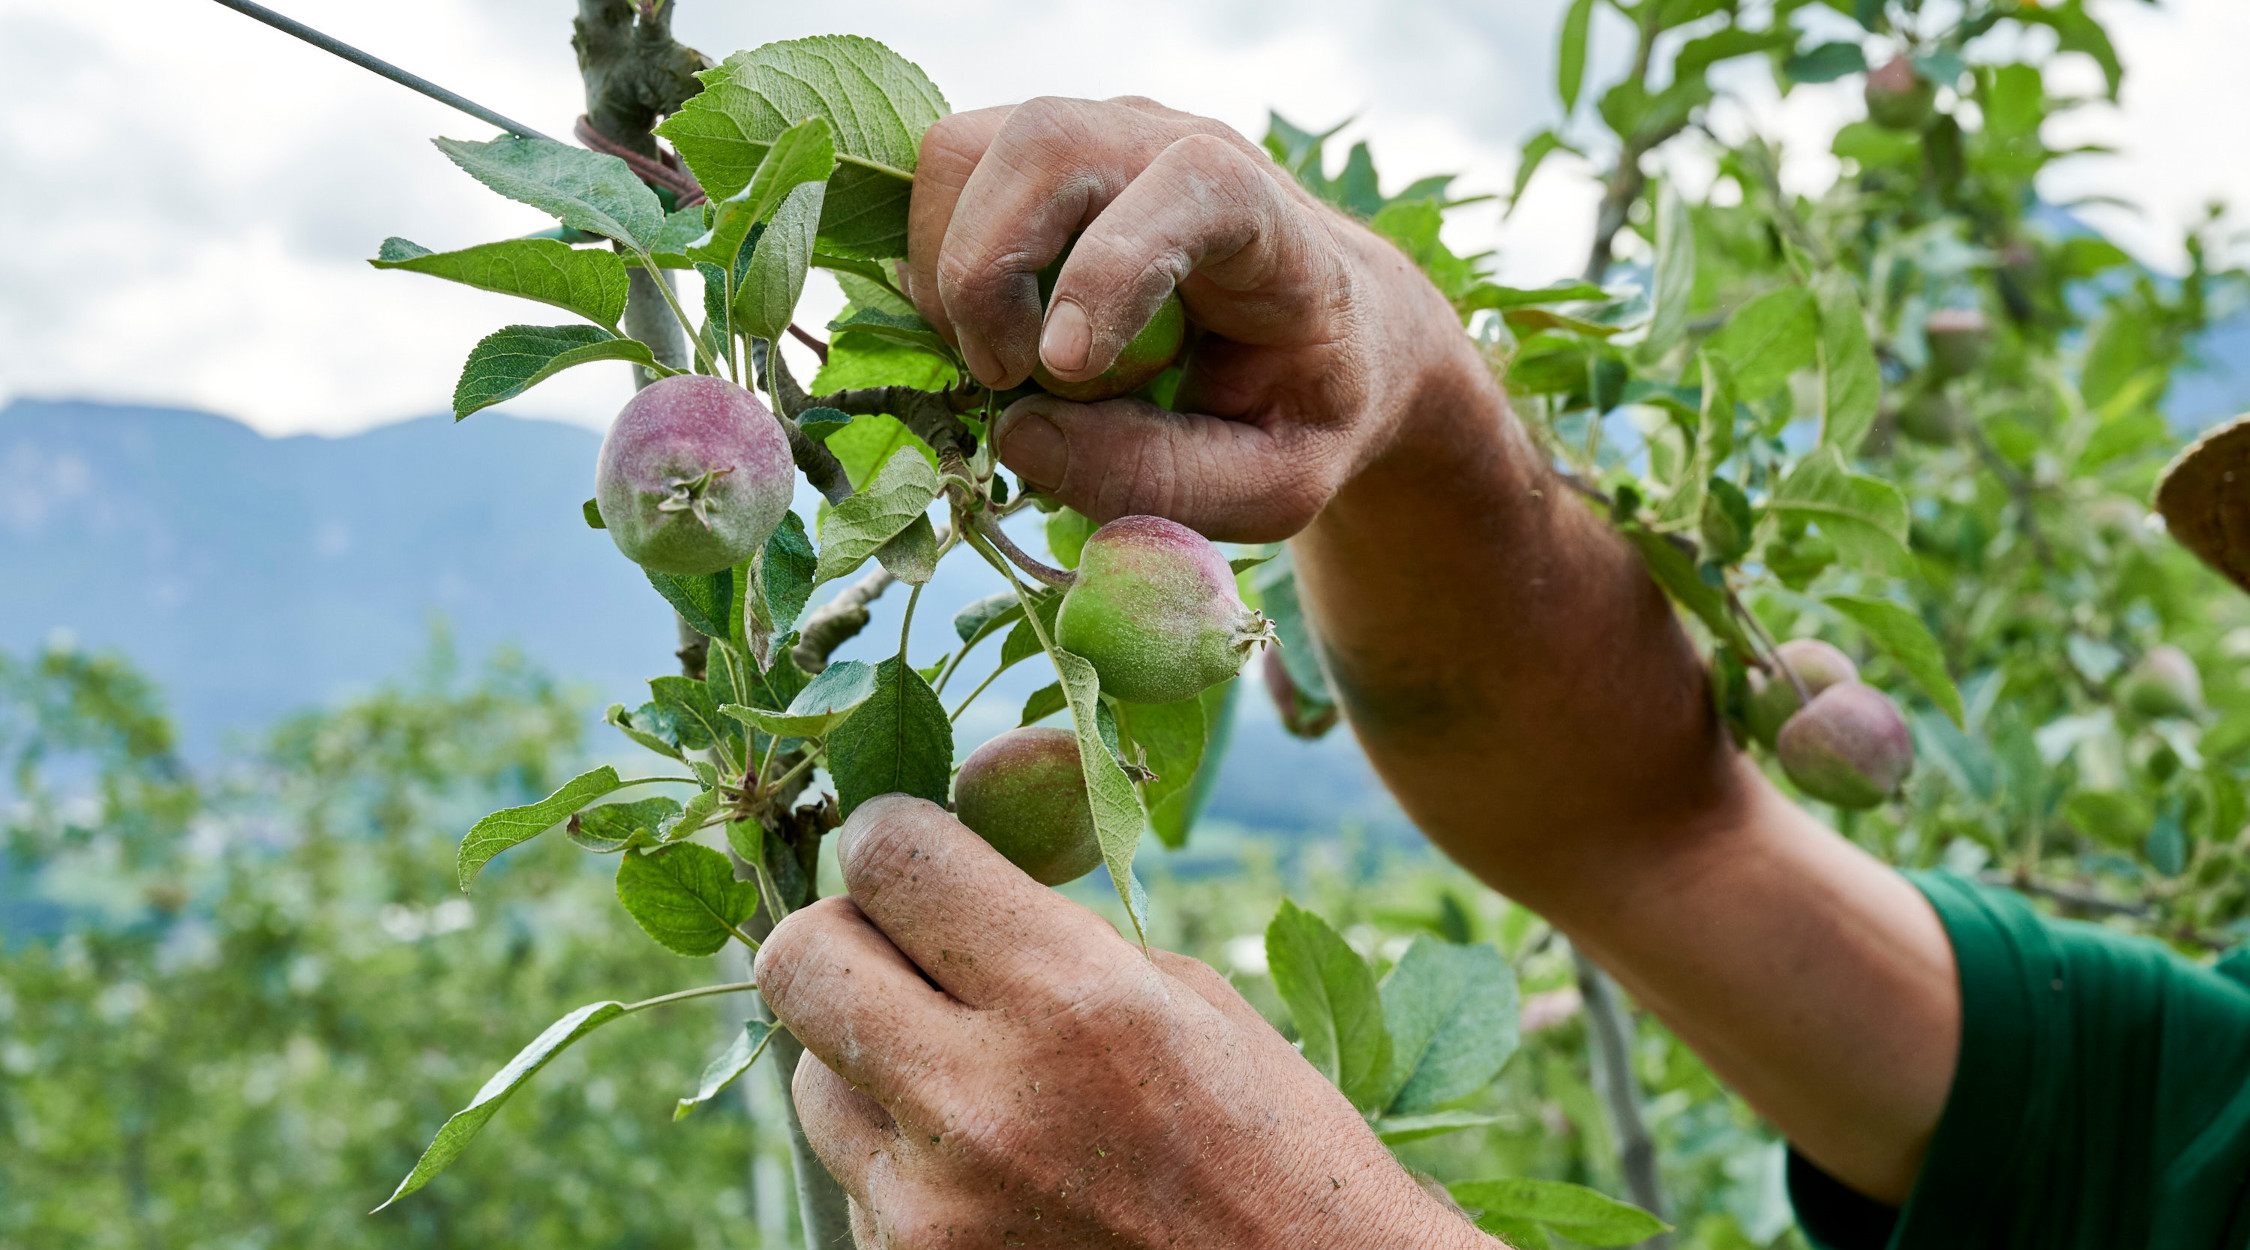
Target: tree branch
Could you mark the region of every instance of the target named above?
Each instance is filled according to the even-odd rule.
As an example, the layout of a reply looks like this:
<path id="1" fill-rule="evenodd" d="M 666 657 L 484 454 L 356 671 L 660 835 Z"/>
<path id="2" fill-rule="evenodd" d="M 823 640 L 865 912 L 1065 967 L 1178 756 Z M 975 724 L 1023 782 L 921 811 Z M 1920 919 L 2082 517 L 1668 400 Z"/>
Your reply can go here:
<path id="1" fill-rule="evenodd" d="M 805 434 L 796 419 L 812 403 L 798 385 L 780 352 L 773 351 L 767 340 L 752 338 L 750 348 L 754 378 L 760 386 L 774 393 L 783 408 L 777 415 L 790 444 L 793 460 L 809 481 L 832 505 L 841 503 L 853 493 L 848 475 L 838 458 L 822 443 Z"/>
<path id="2" fill-rule="evenodd" d="M 1661 1219 L 1665 1217 L 1666 1205 L 1653 1144 L 1643 1117 L 1638 1081 L 1632 1067 L 1633 1022 L 1609 977 L 1574 945 L 1572 951 L 1583 1009 L 1586 1015 L 1596 1088 L 1604 1100 L 1617 1142 L 1620 1170 L 1633 1202 Z M 1669 1250 L 1669 1236 L 1660 1234 L 1638 1244 L 1646 1250 Z"/>
<path id="3" fill-rule="evenodd" d="M 808 406 L 829 407 L 850 415 L 893 415 L 937 453 L 941 461 L 951 454 L 965 460 L 976 452 L 976 437 L 957 414 L 972 410 L 983 400 L 982 388 L 964 388 L 946 391 L 928 391 L 902 386 L 891 386 L 840 391 L 807 399 Z"/>

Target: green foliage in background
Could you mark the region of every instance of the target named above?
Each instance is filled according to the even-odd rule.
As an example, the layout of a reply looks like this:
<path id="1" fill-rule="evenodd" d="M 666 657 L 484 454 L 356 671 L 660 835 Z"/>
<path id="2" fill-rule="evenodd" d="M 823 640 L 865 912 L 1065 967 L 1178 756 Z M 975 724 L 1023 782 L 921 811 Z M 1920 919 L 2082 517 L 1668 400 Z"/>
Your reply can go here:
<path id="1" fill-rule="evenodd" d="M 565 1054 L 497 1117 L 478 1150 L 398 1216 L 365 1217 L 467 1090 L 564 1010 L 618 993 L 655 995 L 694 983 L 694 967 L 645 943 L 610 899 L 610 881 L 562 842 L 514 858 L 472 906 L 453 883 L 449 832 L 485 804 L 545 793 L 577 750 L 585 709 L 545 677 L 510 662 L 467 680 L 437 656 L 428 673 L 343 707 L 291 718 L 255 748 L 199 773 L 179 762 L 158 696 L 120 660 L 59 648 L 20 658 L 0 655 L 0 747 L 9 929 L 0 957 L 0 1243 L 13 1246 L 744 1245 L 751 1232 L 753 1129 L 734 1106 L 672 1125 L 674 1100 L 693 1093 L 708 1053 L 742 1030 L 741 999 L 661 1007 Z"/>

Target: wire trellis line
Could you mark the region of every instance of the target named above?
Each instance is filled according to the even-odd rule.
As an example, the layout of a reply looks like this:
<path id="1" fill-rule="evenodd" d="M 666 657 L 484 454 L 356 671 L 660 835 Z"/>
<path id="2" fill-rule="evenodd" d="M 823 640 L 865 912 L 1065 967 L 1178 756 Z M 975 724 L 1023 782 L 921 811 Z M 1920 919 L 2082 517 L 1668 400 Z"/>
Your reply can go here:
<path id="1" fill-rule="evenodd" d="M 251 0 L 215 0 L 220 4 L 311 44 L 358 66 L 522 138 L 554 141 L 544 134 L 474 102 L 460 95 Z"/>

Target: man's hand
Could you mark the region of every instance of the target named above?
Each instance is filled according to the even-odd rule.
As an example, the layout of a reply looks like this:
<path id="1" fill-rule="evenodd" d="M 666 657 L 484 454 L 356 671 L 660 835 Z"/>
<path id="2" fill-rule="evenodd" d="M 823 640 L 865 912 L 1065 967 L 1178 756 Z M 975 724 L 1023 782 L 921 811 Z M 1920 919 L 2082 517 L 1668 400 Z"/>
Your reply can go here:
<path id="1" fill-rule="evenodd" d="M 1128 398 L 1084 406 L 1044 396 L 1019 401 L 1001 418 L 995 444 L 1008 467 L 1100 522 L 1133 512 L 1168 516 L 1219 540 L 1262 541 L 1285 538 L 1306 526 L 1344 482 L 1393 444 L 1433 366 L 1480 369 L 1450 308 L 1397 248 L 1309 197 L 1256 146 L 1224 125 L 1132 98 L 1101 102 L 1046 98 L 944 118 L 924 135 L 911 205 L 909 291 L 925 318 L 957 342 L 977 379 L 996 388 L 1018 385 L 1038 362 L 1066 381 L 1099 375 L 1176 286 L 1201 334 L 1191 345 L 1180 416 Z M 1043 312 L 1034 276 L 1079 235 Z"/>
<path id="2" fill-rule="evenodd" d="M 1495 1244 L 1419 1188 L 1346 1101 L 1208 965 L 1163 951 L 1146 955 L 1097 916 L 1033 882 L 936 805 L 896 796 L 864 802 L 842 831 L 839 852 L 850 895 L 818 901 L 777 925 L 756 960 L 765 1000 L 808 1050 L 793 1079 L 796 1104 L 810 1142 L 852 1198 L 854 1237 L 861 1246 L 962 1246 L 1489 1247 Z"/>

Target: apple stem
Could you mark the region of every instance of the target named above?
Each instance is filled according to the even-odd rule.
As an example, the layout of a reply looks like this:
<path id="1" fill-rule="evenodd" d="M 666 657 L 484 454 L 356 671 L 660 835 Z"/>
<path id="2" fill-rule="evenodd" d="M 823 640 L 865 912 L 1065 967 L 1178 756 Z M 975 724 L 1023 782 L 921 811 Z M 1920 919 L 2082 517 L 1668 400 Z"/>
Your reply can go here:
<path id="1" fill-rule="evenodd" d="M 980 511 L 975 514 L 972 523 L 980 534 L 987 539 L 1012 563 L 1028 575 L 1048 585 L 1066 590 L 1075 584 L 1076 573 L 1051 567 L 1026 553 L 1009 538 L 998 524 L 992 520 L 988 511 Z"/>

